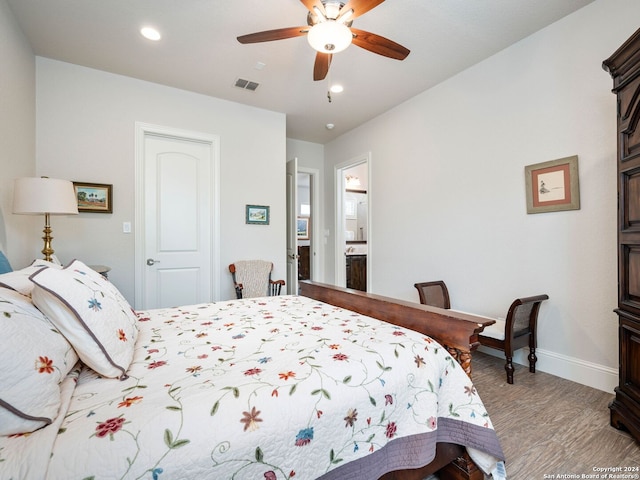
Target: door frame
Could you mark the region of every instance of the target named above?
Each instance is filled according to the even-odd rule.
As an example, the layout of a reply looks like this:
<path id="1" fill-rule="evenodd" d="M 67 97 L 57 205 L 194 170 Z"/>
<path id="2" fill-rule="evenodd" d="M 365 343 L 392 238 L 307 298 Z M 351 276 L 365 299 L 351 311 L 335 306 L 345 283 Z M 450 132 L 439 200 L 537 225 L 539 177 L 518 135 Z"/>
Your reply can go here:
<path id="1" fill-rule="evenodd" d="M 135 122 L 135 181 L 134 246 L 134 282 L 135 308 L 139 308 L 144 297 L 143 289 L 145 284 L 147 270 L 145 266 L 145 226 L 144 221 L 145 201 L 144 181 L 145 161 L 145 137 L 150 135 L 206 144 L 211 147 L 211 177 L 210 181 L 212 202 L 211 235 L 211 262 L 210 266 L 211 282 L 211 300 L 215 301 L 220 299 L 220 280 L 221 276 L 220 265 L 220 139 L 218 135 L 173 128 L 139 122 Z"/>
<path id="2" fill-rule="evenodd" d="M 344 162 L 334 165 L 334 171 L 335 197 L 335 238 L 334 255 L 335 273 L 334 271 L 335 283 L 337 286 L 346 287 L 346 259 L 345 250 L 346 246 L 345 231 L 344 199 L 346 186 L 344 178 L 344 171 L 353 167 L 366 163 L 367 165 L 367 200 L 368 204 L 367 213 L 367 259 L 366 263 L 367 271 L 367 292 L 371 292 L 372 264 L 372 224 L 371 220 L 372 202 L 371 188 L 372 184 L 371 171 L 371 153 L 367 152 Z"/>

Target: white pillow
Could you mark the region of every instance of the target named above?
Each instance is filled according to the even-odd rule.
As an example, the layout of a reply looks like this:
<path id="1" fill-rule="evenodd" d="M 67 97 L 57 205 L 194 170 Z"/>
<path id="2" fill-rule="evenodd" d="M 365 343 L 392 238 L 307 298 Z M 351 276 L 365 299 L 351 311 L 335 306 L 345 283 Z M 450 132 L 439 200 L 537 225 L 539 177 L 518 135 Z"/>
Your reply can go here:
<path id="1" fill-rule="evenodd" d="M 22 269 L 3 274 L 0 274 L 0 285 L 14 290 L 24 295 L 30 296 L 34 286 L 29 277 L 40 269 L 45 266 L 58 269 L 63 268 L 60 266 L 42 259 L 36 259 L 29 266 Z"/>
<path id="2" fill-rule="evenodd" d="M 0 287 L 0 377 L 0 435 L 8 435 L 31 432 L 51 423 L 58 413 L 61 401 L 60 384 L 78 360 L 77 355 L 69 343 L 31 302 L 29 298 L 9 289 Z"/>
<path id="3" fill-rule="evenodd" d="M 82 361 L 102 376 L 123 379 L 127 378 L 126 372 L 132 360 L 138 331 L 136 314 L 115 286 L 102 276 L 78 260 L 74 261 L 63 269 L 43 268 L 29 278 L 36 284 L 31 295 L 34 305 L 43 312 L 71 343 Z"/>

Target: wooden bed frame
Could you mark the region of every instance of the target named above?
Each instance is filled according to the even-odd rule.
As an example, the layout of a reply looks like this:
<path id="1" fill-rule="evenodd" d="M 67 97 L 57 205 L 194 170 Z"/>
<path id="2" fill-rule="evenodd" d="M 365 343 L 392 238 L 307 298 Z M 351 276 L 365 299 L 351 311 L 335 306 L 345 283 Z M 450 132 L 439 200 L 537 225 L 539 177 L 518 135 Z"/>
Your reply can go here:
<path id="1" fill-rule="evenodd" d="M 496 321 L 480 317 L 415 303 L 402 301 L 387 297 L 310 281 L 300 281 L 301 295 L 420 332 L 431 337 L 445 347 L 471 378 L 472 370 L 471 359 L 472 353 L 479 345 L 478 334 Z M 438 443 L 434 460 L 429 464 L 419 469 L 396 471 L 384 475 L 378 480 L 421 480 L 433 473 L 437 473 L 440 480 L 484 480 L 484 475 L 472 461 L 462 446 L 448 443 Z"/>

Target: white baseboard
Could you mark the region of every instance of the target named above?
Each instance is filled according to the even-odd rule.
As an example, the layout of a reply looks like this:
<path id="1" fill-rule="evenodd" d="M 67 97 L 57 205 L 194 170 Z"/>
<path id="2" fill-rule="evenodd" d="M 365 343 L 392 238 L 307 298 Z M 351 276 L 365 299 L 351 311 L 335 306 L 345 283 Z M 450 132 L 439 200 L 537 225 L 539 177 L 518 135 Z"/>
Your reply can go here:
<path id="1" fill-rule="evenodd" d="M 544 372 L 600 390 L 614 394 L 614 389 L 618 384 L 618 370 L 583 360 L 541 349 L 536 349 L 536 355 L 538 359 L 535 370 Z M 517 382 L 517 375 L 528 374 L 528 348 L 515 351 L 513 362 L 527 367 L 525 371 L 518 368 L 514 377 Z M 504 354 L 499 351 L 480 346 L 478 351 L 504 359 Z"/>

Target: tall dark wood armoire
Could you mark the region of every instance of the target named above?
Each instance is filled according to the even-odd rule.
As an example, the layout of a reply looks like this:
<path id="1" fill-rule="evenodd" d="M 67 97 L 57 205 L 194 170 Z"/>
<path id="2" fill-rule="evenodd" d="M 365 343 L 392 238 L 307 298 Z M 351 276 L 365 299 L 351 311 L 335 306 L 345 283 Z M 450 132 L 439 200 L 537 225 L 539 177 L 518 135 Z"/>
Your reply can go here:
<path id="1" fill-rule="evenodd" d="M 603 67 L 612 75 L 614 86 L 613 91 L 617 98 L 617 142 L 618 150 L 617 161 L 618 183 L 618 307 L 616 311 L 619 318 L 619 383 L 615 390 L 615 398 L 610 405 L 611 426 L 629 431 L 636 440 L 640 442 L 640 127 L 640 29 L 609 58 L 603 62 Z"/>

